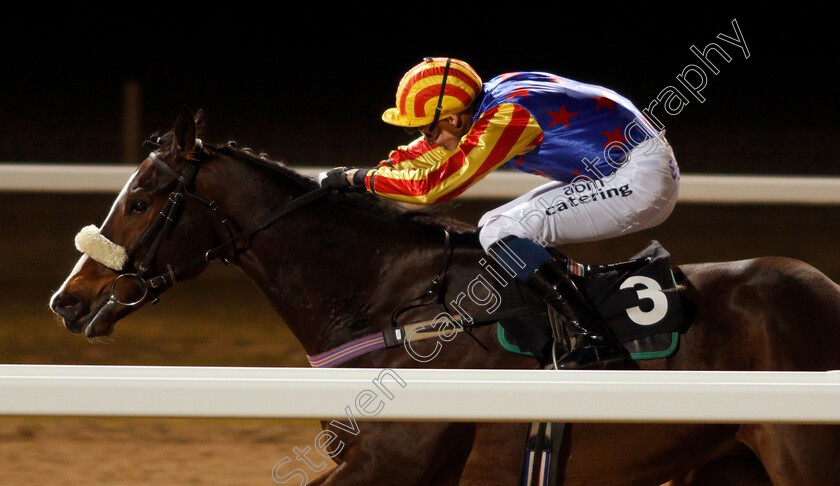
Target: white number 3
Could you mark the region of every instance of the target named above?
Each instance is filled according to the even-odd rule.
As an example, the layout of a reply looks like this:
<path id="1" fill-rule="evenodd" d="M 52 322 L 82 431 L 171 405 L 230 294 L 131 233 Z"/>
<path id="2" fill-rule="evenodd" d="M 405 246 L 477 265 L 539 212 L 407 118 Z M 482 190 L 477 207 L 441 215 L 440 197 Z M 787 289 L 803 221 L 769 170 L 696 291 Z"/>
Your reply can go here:
<path id="1" fill-rule="evenodd" d="M 648 311 L 644 311 L 638 306 L 626 309 L 628 317 L 636 324 L 645 326 L 655 324 L 661 320 L 666 316 L 668 308 L 668 304 L 666 296 L 662 291 L 661 286 L 654 280 L 650 278 L 642 276 L 633 276 L 626 279 L 620 286 L 621 289 L 633 288 L 635 290 L 640 301 L 643 299 L 650 299 L 654 306 Z M 637 285 L 643 285 L 643 289 L 635 289 Z"/>

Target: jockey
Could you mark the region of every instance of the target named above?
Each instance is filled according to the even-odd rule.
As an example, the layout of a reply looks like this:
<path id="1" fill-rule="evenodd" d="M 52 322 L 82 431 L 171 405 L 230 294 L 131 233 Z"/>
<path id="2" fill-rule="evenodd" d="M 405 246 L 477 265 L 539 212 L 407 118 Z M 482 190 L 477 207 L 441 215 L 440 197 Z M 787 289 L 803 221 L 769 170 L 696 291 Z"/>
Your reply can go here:
<path id="1" fill-rule="evenodd" d="M 466 62 L 450 58 L 427 58 L 404 75 L 397 90 L 396 105 L 381 116 L 384 122 L 416 131 L 421 137 L 395 150 L 375 168 L 364 170 L 341 167 L 320 174 L 320 185 L 339 189 L 360 188 L 381 196 L 410 203 L 434 204 L 456 197 L 496 168 L 510 168 L 542 176 L 551 181 L 482 216 L 479 223 L 479 240 L 485 251 L 514 276 L 534 290 L 583 335 L 565 361 L 570 367 L 627 358 L 626 352 L 594 315 L 569 276 L 570 263 L 552 246 L 600 240 L 633 233 L 661 224 L 671 213 L 678 195 L 679 170 L 671 147 L 631 102 L 611 90 L 540 72 L 516 72 L 503 74 L 485 83 Z"/>

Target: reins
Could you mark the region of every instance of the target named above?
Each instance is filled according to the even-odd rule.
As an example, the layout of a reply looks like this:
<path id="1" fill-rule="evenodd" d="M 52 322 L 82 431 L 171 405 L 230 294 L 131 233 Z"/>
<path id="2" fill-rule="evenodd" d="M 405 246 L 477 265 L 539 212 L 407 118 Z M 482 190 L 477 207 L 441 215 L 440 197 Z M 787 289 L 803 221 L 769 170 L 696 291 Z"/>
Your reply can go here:
<path id="1" fill-rule="evenodd" d="M 177 188 L 171 193 L 158 215 L 128 252 L 129 259 L 125 266 L 130 265 L 136 252 L 157 231 L 154 239 L 142 263 L 137 266 L 136 273 L 123 272 L 112 282 L 110 301 L 127 306 L 137 306 L 149 299 L 154 303 L 158 301 L 156 290 L 175 283 L 179 278 L 201 265 L 214 261 L 222 253 L 234 247 L 234 258 L 238 253 L 237 244 L 247 240 L 257 233 L 271 226 L 288 214 L 297 210 L 328 195 L 332 192 L 330 188 L 318 188 L 307 192 L 268 214 L 246 230 L 240 231 L 219 245 L 208 250 L 184 265 L 174 268 L 170 265 L 166 265 L 167 271 L 150 278 L 144 278 L 159 247 L 175 223 L 186 194 L 213 212 L 233 235 L 228 218 L 222 214 L 213 201 L 209 201 L 189 192 L 189 187 L 194 183 L 200 165 L 203 161 L 204 145 L 197 140 L 198 152 L 186 155 L 187 165 L 183 175 L 176 172 L 152 151 L 148 157 L 168 175 L 178 181 Z M 117 296 L 116 289 L 117 283 L 124 278 L 133 278 L 137 287 L 143 292 L 140 297 L 131 301 L 122 300 Z M 222 257 L 226 264 L 231 263 Z"/>
<path id="2" fill-rule="evenodd" d="M 240 242 L 247 240 L 256 233 L 269 227 L 290 213 L 302 207 L 320 199 L 330 194 L 332 189 L 326 188 L 319 188 L 294 199 L 266 216 L 252 226 L 217 246 L 208 250 L 205 254 L 182 266 L 171 270 L 148 280 L 150 287 L 156 288 L 173 283 L 182 275 L 199 266 L 213 261 L 224 251 Z"/>
<path id="3" fill-rule="evenodd" d="M 429 332 L 418 332 L 435 321 L 427 321 L 400 326 L 398 320 L 400 315 L 412 309 L 437 304 L 443 308 L 447 316 L 451 316 L 456 322 L 452 323 L 454 327 L 454 332 L 465 332 L 487 352 L 487 347 L 471 333 L 471 328 L 479 326 L 473 324 L 465 326 L 461 323 L 461 316 L 454 316 L 446 303 L 447 279 L 447 273 L 454 251 L 449 231 L 443 228 L 444 238 L 444 257 L 438 272 L 432 280 L 430 287 L 425 293 L 415 298 L 407 300 L 398 306 L 392 311 L 390 325 L 383 333 L 386 347 L 401 345 L 410 333 L 415 332 L 413 339 L 418 340 L 436 337 L 439 331 Z M 423 299 L 431 299 L 426 302 L 417 302 Z"/>
<path id="4" fill-rule="evenodd" d="M 391 326 L 395 328 L 399 327 L 398 320 L 400 315 L 412 309 L 436 303 L 443 306 L 447 313 L 449 310 L 445 302 L 445 298 L 447 283 L 447 272 L 454 250 L 451 240 L 450 233 L 444 228 L 444 257 L 438 272 L 432 280 L 430 287 L 425 293 L 415 298 L 407 300 L 398 306 L 392 311 L 391 318 Z M 417 302 L 423 299 L 428 299 L 431 298 L 432 302 Z"/>
<path id="5" fill-rule="evenodd" d="M 333 190 L 329 188 L 313 189 L 294 179 L 306 192 L 283 205 L 265 216 L 245 230 L 234 231 L 229 224 L 229 220 L 214 203 L 188 191 L 194 183 L 201 164 L 208 156 L 204 149 L 222 151 L 218 148 L 206 147 L 197 139 L 198 152 L 186 155 L 187 165 L 183 174 L 179 174 L 153 152 L 148 156 L 155 164 L 178 183 L 176 189 L 171 192 L 158 215 L 128 252 L 126 267 L 131 265 L 138 250 L 154 235 L 150 248 L 135 272 L 123 272 L 112 282 L 110 302 L 127 306 L 136 306 L 150 299 L 153 304 L 158 301 L 157 290 L 172 285 L 195 268 L 213 261 L 232 248 L 234 258 L 240 253 L 239 244 L 248 240 L 255 234 L 268 228 L 289 214 L 331 194 Z M 452 333 L 465 332 L 483 348 L 487 347 L 472 334 L 470 329 L 495 322 L 509 312 L 502 311 L 488 319 L 464 323 L 462 316 L 452 314 L 446 303 L 448 272 L 454 252 L 454 247 L 449 231 L 443 229 L 444 238 L 443 255 L 440 266 L 427 291 L 418 297 L 407 300 L 393 310 L 389 325 L 380 332 L 360 338 L 314 356 L 307 356 L 314 367 L 330 367 L 378 349 L 400 346 L 411 342 L 439 337 L 443 327 L 435 329 L 438 325 L 449 325 Z M 145 277 L 160 246 L 175 223 L 186 196 L 190 197 L 215 214 L 227 228 L 231 236 L 225 241 L 186 263 L 175 268 L 166 264 L 166 271 L 150 278 Z M 444 323 L 438 319 L 402 325 L 398 322 L 400 316 L 409 310 L 435 304 L 440 305 L 445 312 L 446 319 Z M 143 294 L 138 298 L 130 301 L 120 300 L 116 292 L 117 282 L 130 277 Z M 529 313 L 530 309 L 512 309 L 511 314 Z M 230 264 L 230 260 L 220 257 L 224 263 Z M 270 164 L 262 165 L 275 169 Z"/>

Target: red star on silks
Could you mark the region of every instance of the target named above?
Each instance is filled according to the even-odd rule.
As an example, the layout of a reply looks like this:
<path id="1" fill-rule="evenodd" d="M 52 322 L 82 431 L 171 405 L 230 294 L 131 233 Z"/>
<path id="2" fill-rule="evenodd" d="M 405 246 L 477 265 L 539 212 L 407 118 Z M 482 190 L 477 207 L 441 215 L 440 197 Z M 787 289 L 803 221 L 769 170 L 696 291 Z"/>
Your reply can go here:
<path id="1" fill-rule="evenodd" d="M 580 169 L 575 169 L 572 173 L 571 171 L 571 175 L 576 176 L 580 176 L 581 174 L 579 170 Z"/>
<path id="2" fill-rule="evenodd" d="M 519 156 L 517 159 L 517 160 L 514 165 L 514 167 L 518 167 L 524 163 L 524 158 L 523 156 Z"/>
<path id="3" fill-rule="evenodd" d="M 565 105 L 562 105 L 558 111 L 554 112 L 548 111 L 548 113 L 552 118 L 552 122 L 547 126 L 550 127 L 560 123 L 564 124 L 567 128 L 570 126 L 569 119 L 579 113 L 577 112 L 570 112 L 566 110 Z"/>
<path id="4" fill-rule="evenodd" d="M 506 80 L 517 76 L 519 74 L 515 72 L 511 72 L 513 73 L 505 73 L 500 75 L 499 78 L 502 80 Z"/>
<path id="5" fill-rule="evenodd" d="M 594 110 L 597 110 L 603 107 L 609 108 L 610 110 L 615 111 L 614 104 L 616 102 L 608 98 L 601 96 L 603 97 L 590 97 L 597 101 L 597 105 Z"/>
<path id="6" fill-rule="evenodd" d="M 614 142 L 618 142 L 622 144 L 628 140 L 622 135 L 620 126 L 617 126 L 613 132 L 609 132 L 601 131 L 607 137 L 607 141 L 603 147 L 605 149 Z"/>
<path id="7" fill-rule="evenodd" d="M 506 98 L 510 98 L 521 97 L 525 98 L 529 97 L 529 90 L 525 88 L 521 88 L 515 90 L 511 93 L 508 95 L 504 97 Z"/>

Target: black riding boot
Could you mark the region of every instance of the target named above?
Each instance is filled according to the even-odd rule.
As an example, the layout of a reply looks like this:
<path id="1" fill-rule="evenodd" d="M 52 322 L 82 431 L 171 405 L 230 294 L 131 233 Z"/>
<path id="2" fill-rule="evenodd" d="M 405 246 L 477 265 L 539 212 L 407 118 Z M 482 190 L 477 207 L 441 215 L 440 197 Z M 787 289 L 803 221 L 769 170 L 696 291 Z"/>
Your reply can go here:
<path id="1" fill-rule="evenodd" d="M 629 354 L 615 338 L 597 313 L 583 297 L 578 288 L 570 278 L 565 263 L 560 261 L 555 256 L 542 265 L 527 279 L 526 284 L 538 293 L 542 299 L 567 321 L 569 327 L 578 331 L 578 336 L 575 345 L 568 355 L 557 363 L 558 368 L 583 368 L 630 359 Z"/>

